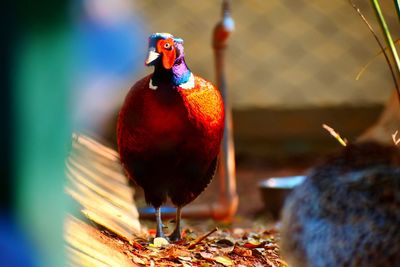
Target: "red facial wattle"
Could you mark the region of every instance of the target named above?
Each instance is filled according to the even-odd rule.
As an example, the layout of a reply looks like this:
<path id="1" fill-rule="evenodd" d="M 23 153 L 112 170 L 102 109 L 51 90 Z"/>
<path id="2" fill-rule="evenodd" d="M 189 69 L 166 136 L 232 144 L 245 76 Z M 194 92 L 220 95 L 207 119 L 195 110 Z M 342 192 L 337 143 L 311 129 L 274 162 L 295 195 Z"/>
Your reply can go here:
<path id="1" fill-rule="evenodd" d="M 176 51 L 174 47 L 174 39 L 170 38 L 165 40 L 162 39 L 157 42 L 157 50 L 162 56 L 162 62 L 165 69 L 171 69 L 174 64 L 176 57 Z"/>

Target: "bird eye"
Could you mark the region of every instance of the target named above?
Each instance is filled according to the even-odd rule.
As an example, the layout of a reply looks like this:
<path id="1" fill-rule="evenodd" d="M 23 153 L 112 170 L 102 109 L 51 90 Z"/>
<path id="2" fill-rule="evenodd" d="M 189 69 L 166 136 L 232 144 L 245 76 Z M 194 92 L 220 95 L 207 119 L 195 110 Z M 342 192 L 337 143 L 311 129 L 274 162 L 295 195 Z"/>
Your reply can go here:
<path id="1" fill-rule="evenodd" d="M 170 49 L 171 48 L 171 44 L 169 43 L 165 43 L 164 46 L 165 49 Z"/>

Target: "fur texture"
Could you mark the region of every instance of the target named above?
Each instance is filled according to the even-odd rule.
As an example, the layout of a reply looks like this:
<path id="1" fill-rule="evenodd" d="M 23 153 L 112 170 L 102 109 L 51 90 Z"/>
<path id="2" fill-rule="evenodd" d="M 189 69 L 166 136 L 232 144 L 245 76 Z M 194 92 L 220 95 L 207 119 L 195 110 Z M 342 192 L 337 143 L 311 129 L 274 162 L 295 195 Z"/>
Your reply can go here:
<path id="1" fill-rule="evenodd" d="M 375 143 L 363 143 L 348 146 L 340 153 L 327 158 L 325 162 L 313 169 L 304 183 L 294 190 L 286 202 L 283 214 L 282 229 L 282 249 L 285 257 L 291 265 L 296 267 L 307 266 L 321 267 L 352 266 L 371 267 L 400 266 L 400 155 L 399 148 L 382 146 Z"/>

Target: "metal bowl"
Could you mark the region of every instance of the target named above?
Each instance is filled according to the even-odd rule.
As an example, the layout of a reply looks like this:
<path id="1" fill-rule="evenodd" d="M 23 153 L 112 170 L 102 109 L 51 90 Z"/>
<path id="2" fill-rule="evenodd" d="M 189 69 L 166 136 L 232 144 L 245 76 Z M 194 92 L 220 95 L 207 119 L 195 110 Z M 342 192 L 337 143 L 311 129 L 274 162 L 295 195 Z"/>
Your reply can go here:
<path id="1" fill-rule="evenodd" d="M 271 177 L 260 181 L 259 186 L 262 198 L 266 212 L 267 212 L 271 215 L 273 219 L 279 219 L 281 210 L 283 207 L 285 200 L 287 196 L 295 187 L 299 185 L 304 181 L 306 176 L 302 175 L 297 176 L 277 177 Z"/>

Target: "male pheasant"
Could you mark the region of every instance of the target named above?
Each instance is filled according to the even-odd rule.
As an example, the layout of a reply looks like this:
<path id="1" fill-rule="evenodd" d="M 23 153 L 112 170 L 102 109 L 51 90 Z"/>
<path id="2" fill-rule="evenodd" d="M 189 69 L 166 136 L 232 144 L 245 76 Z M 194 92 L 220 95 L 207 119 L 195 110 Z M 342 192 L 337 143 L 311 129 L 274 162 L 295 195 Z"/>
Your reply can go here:
<path id="1" fill-rule="evenodd" d="M 155 208 L 157 226 L 156 237 L 164 237 L 162 226 L 160 207 L 168 197 L 177 208 L 177 217 L 175 231 L 168 237 L 173 241 L 181 239 L 180 220 L 182 207 L 195 199 L 206 187 L 214 176 L 217 165 L 217 160 L 224 129 L 224 107 L 223 100 L 219 92 L 211 83 L 192 73 L 185 63 L 184 55 L 183 40 L 166 33 L 154 33 L 149 38 L 148 59 L 144 62 L 148 66 L 154 66 L 154 73 L 141 79 L 132 87 L 127 96 L 119 114 L 117 129 L 118 145 L 121 161 L 130 178 L 144 189 L 145 200 Z"/>

